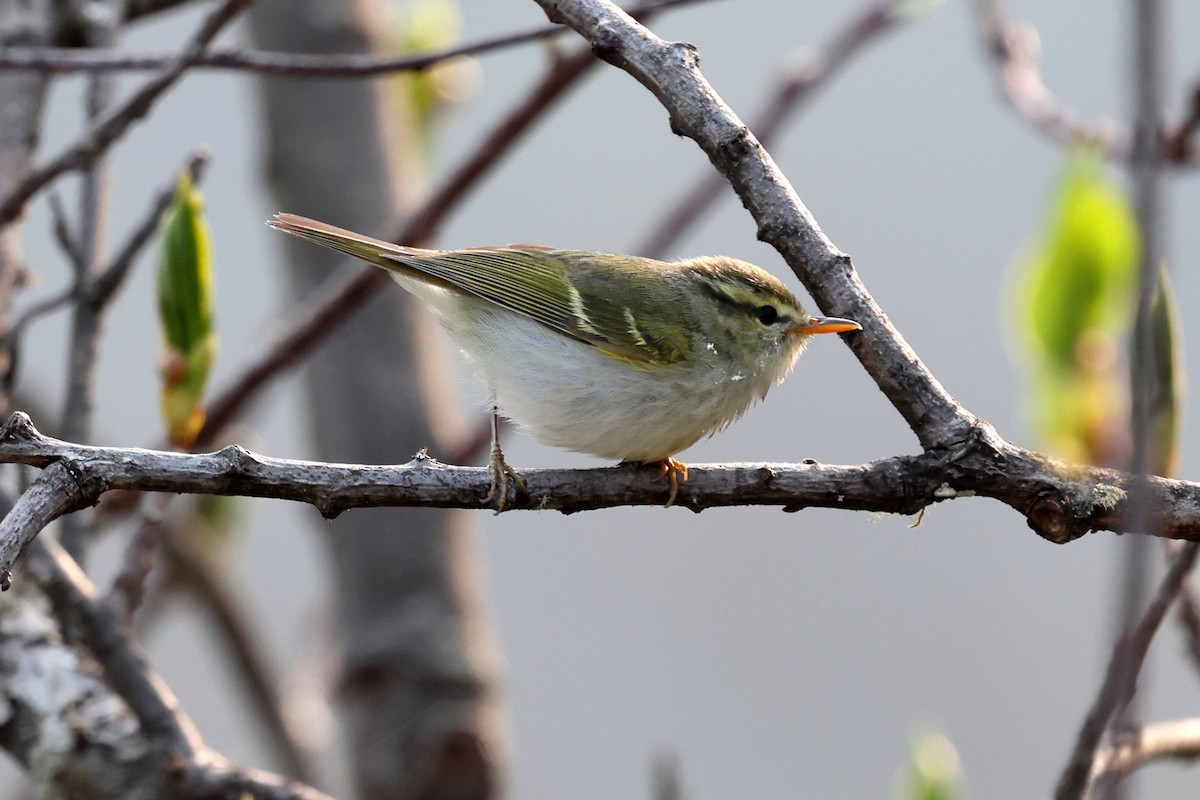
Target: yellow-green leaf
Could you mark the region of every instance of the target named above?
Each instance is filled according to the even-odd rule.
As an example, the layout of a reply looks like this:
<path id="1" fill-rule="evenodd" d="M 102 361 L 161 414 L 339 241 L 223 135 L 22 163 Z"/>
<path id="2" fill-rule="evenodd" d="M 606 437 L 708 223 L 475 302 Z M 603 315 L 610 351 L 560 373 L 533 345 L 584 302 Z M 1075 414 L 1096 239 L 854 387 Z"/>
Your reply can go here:
<path id="1" fill-rule="evenodd" d="M 1041 357 L 1070 367 L 1076 361 L 1078 343 L 1093 330 L 1117 332 L 1125 327 L 1132 311 L 1132 289 L 1135 281 L 1140 244 L 1135 217 L 1124 192 L 1107 178 L 1103 162 L 1092 149 L 1080 149 L 1070 155 L 1046 229 L 1027 265 L 1019 301 L 1023 330 L 1028 332 Z"/>
<path id="2" fill-rule="evenodd" d="M 1128 453 L 1128 386 L 1121 342 L 1132 316 L 1140 243 L 1135 217 L 1123 191 L 1107 177 L 1105 165 L 1093 150 L 1081 148 L 1069 155 L 1044 231 L 1023 266 L 1016 301 L 1015 325 L 1025 343 L 1031 383 L 1030 402 L 1045 447 L 1055 455 L 1072 460 L 1111 465 L 1123 463 Z"/>
<path id="3" fill-rule="evenodd" d="M 1171 282 L 1165 269 L 1160 269 L 1158 288 L 1152 302 L 1150 315 L 1152 356 L 1146 376 L 1149 382 L 1149 453 L 1148 468 L 1154 474 L 1168 476 L 1174 473 L 1178 458 L 1178 429 L 1183 390 L 1182 353 L 1182 338 L 1179 331 L 1179 316 Z"/>
<path id="4" fill-rule="evenodd" d="M 163 216 L 158 231 L 159 256 L 157 277 L 159 314 L 166 352 L 162 369 L 162 405 L 166 424 L 172 440 L 178 446 L 187 446 L 198 432 L 204 420 L 202 400 L 204 389 L 216 350 L 216 339 L 213 323 L 213 287 L 208 228 L 204 219 L 201 196 L 186 173 L 180 179 L 174 200 Z"/>

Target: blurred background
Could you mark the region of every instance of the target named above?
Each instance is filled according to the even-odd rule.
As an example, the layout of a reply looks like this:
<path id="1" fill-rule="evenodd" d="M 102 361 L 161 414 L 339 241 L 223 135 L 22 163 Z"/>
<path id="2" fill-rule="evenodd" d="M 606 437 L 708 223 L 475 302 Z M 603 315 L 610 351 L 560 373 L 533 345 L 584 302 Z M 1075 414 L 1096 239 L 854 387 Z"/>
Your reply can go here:
<path id="1" fill-rule="evenodd" d="M 528 800 L 647 797 L 654 762 L 676 758 L 688 798 L 888 797 L 917 733 L 940 730 L 953 741 L 970 798 L 1045 796 L 1051 791 L 1100 682 L 1112 640 L 1123 539 L 1104 532 L 1058 548 L 1035 536 L 1017 514 L 993 501 L 965 499 L 932 507 L 922 520 L 816 510 L 734 509 L 629 508 L 568 516 L 546 513 L 474 514 L 486 561 L 485 592 L 503 653 L 502 689 L 512 747 L 508 796 Z M 770 150 L 826 233 L 852 257 L 868 289 L 948 391 L 1015 443 L 1036 447 L 1014 332 L 1013 265 L 1041 232 L 1066 155 L 1001 102 L 968 3 L 951 2 L 869 46 L 825 87 Z M 450 215 L 436 246 L 535 242 L 582 249 L 634 250 L 709 165 L 695 144 L 670 133 L 666 114 L 650 94 L 623 72 L 601 65 Z M 213 239 L 220 352 L 213 383 L 221 386 L 273 334 L 283 313 L 281 237 L 262 224 L 276 209 L 265 193 L 255 79 L 233 73 L 192 73 L 112 154 L 112 229 L 126 231 L 195 144 L 215 154 L 203 186 Z M 919 450 L 915 438 L 840 342 L 815 341 L 790 379 L 726 432 L 683 453 L 686 462 L 814 460 L 848 464 Z M 231 575 L 273 660 L 297 682 L 318 681 L 333 605 L 318 513 L 308 506 L 245 500 L 237 504 L 250 529 L 235 541 Z M 660 36 L 697 44 L 705 77 L 744 120 L 758 113 L 775 78 L 857 13 L 855 6 L 794 0 L 725 0 L 664 12 L 650 24 Z M 1013 2 L 1010 12 L 1038 26 L 1046 83 L 1085 115 L 1129 116 L 1132 8 L 1125 4 Z M 201 617 L 182 603 L 149 636 L 150 655 L 212 747 L 243 765 L 275 769 Z M 99 375 L 98 444 L 152 445 L 145 421 L 158 417 L 158 339 L 151 266 L 136 271 L 109 320 Z M 472 92 L 442 121 L 432 154 L 435 184 L 541 74 L 545 46 L 534 43 L 479 57 Z M 1200 306 L 1200 182 L 1191 171 L 1171 171 L 1167 181 L 1167 255 L 1189 341 L 1189 311 Z M 278 457 L 312 458 L 302 385 L 292 374 L 270 388 L 235 438 L 250 449 Z M 1143 713 L 1152 721 L 1200 714 L 1200 682 L 1171 624 L 1157 638 L 1143 680 Z M 755 239 L 755 224 L 730 192 L 671 255 L 725 254 L 756 262 L 800 288 L 776 253 Z M 39 323 L 25 343 L 23 386 L 49 400 L 62 394 L 66 321 L 60 314 Z M 463 41 L 544 24 L 544 14 L 529 0 L 461 0 Z M 41 201 L 25 222 L 25 253 L 49 293 L 68 281 Z M 124 47 L 157 51 L 188 36 L 204 9 L 188 6 L 132 27 Z M 78 130 L 82 79 L 56 81 L 42 153 L 56 154 Z M 600 465 L 510 432 L 504 444 L 515 467 Z M 1181 35 L 1172 45 L 1168 108 L 1177 114 L 1197 80 L 1197 53 Z M 1136 779 L 1147 797 L 1193 798 L 1198 779 L 1177 766 L 1157 766 Z M 335 729 L 317 711 L 306 730 L 329 747 L 323 789 L 347 793 Z M 1196 431 L 1184 422 L 1179 476 L 1198 474 Z M 1172 32 L 1200 30 L 1200 6 L 1175 5 Z M 480 418 L 483 392 L 462 376 L 462 413 Z M 1198 348 L 1185 350 L 1185 371 L 1195 375 Z M 225 44 L 246 39 L 241 22 Z"/>

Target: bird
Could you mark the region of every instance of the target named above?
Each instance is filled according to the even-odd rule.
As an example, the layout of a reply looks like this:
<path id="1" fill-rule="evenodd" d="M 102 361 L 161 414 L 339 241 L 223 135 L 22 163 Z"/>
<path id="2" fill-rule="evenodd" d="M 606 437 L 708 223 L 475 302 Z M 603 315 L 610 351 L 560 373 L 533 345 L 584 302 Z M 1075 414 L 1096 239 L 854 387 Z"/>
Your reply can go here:
<path id="1" fill-rule="evenodd" d="M 386 269 L 395 282 L 422 300 L 451 335 L 490 391 L 492 406 L 491 487 L 484 500 L 503 512 L 513 489 L 526 490 L 525 482 L 505 461 L 499 442 L 498 417 L 501 413 L 544 444 L 618 461 L 657 464 L 669 483 L 667 507 L 676 501 L 680 479 L 687 481 L 687 466 L 673 457 L 699 440 L 721 431 L 788 375 L 812 335 L 862 330 L 855 320 L 810 315 L 781 281 L 756 265 L 722 255 L 663 261 L 637 256 L 519 244 L 452 250 L 431 250 L 398 245 L 294 214 L 278 213 L 267 225 Z"/>

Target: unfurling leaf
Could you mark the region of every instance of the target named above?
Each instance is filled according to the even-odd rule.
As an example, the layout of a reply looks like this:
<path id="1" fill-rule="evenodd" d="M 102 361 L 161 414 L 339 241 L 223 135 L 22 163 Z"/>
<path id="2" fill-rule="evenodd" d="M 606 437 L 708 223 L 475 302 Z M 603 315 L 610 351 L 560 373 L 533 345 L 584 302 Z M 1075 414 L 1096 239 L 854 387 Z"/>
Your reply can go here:
<path id="1" fill-rule="evenodd" d="M 1179 419 L 1183 393 L 1182 340 L 1179 330 L 1179 316 L 1172 286 L 1166 269 L 1160 269 L 1158 287 L 1152 301 L 1150 317 L 1152 354 L 1150 369 L 1147 376 L 1149 382 L 1149 456 L 1147 467 L 1152 474 L 1167 476 L 1173 474 L 1178 460 L 1177 450 Z"/>
<path id="2" fill-rule="evenodd" d="M 165 347 L 162 369 L 162 406 L 165 420 L 172 443 L 180 447 L 189 446 L 204 422 L 203 392 L 216 350 L 216 337 L 213 325 L 212 278 L 208 231 L 202 213 L 202 198 L 187 174 L 181 176 L 173 203 L 164 214 L 159 225 L 158 301 L 160 321 Z"/>
<path id="3" fill-rule="evenodd" d="M 1127 447 L 1128 392 L 1119 343 L 1132 315 L 1140 242 L 1135 217 L 1123 192 L 1106 177 L 1104 164 L 1094 150 L 1080 149 L 1071 154 L 1043 235 L 1025 264 L 1017 301 L 1017 325 L 1029 350 L 1034 389 L 1031 394 L 1037 425 L 1049 449 L 1061 457 L 1098 464 L 1121 463 Z"/>

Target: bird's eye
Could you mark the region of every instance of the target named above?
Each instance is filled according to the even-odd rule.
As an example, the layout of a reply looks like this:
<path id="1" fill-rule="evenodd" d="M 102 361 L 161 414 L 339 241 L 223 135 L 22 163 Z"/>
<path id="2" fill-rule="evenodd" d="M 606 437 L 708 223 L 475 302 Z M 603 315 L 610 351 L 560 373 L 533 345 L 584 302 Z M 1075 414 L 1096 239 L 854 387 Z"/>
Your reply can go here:
<path id="1" fill-rule="evenodd" d="M 753 310 L 756 317 L 763 325 L 772 325 L 778 320 L 779 316 L 777 309 L 771 305 L 762 305 Z"/>

